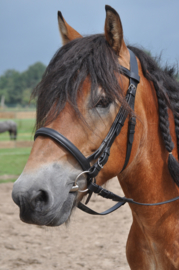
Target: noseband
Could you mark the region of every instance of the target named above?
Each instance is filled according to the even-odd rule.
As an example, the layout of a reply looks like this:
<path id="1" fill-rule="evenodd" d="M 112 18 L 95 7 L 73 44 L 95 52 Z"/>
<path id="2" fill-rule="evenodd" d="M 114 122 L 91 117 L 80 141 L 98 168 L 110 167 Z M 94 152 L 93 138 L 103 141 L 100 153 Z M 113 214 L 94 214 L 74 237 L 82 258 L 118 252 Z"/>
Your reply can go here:
<path id="1" fill-rule="evenodd" d="M 90 214 L 97 215 L 105 215 L 110 213 L 117 209 L 123 205 L 127 202 L 136 204 L 141 205 L 159 205 L 165 203 L 171 202 L 175 200 L 179 199 L 179 196 L 171 200 L 159 203 L 151 204 L 145 204 L 136 202 L 133 200 L 125 197 L 121 197 L 103 188 L 95 183 L 95 178 L 103 167 L 107 162 L 110 154 L 110 149 L 115 139 L 119 134 L 124 123 L 129 113 L 122 105 L 106 137 L 103 141 L 100 146 L 93 154 L 86 158 L 79 150 L 76 146 L 65 137 L 61 134 L 55 130 L 48 128 L 43 127 L 37 130 L 34 137 L 34 141 L 38 136 L 46 136 L 52 138 L 72 154 L 73 156 L 78 162 L 83 170 L 76 178 L 73 186 L 70 192 L 88 192 L 89 194 L 86 203 L 86 205 L 89 201 L 93 192 L 105 198 L 111 199 L 114 201 L 118 201 L 118 203 L 106 211 L 99 213 L 92 210 L 80 202 L 78 204 L 78 208 Z M 130 54 L 130 71 L 121 65 L 119 69 L 120 73 L 124 75 L 129 78 L 129 85 L 126 96 L 126 101 L 133 111 L 134 110 L 135 96 L 138 84 L 140 80 L 138 73 L 138 67 L 136 58 L 133 52 L 128 49 Z M 123 167 L 122 172 L 126 167 L 130 157 L 134 135 L 135 130 L 136 120 L 134 116 L 132 116 L 129 121 L 128 128 L 128 137 L 126 157 Z M 83 174 L 87 174 L 87 189 L 83 191 L 79 190 L 78 181 L 79 177 Z M 91 166 L 90 164 L 93 160 L 98 160 Z"/>

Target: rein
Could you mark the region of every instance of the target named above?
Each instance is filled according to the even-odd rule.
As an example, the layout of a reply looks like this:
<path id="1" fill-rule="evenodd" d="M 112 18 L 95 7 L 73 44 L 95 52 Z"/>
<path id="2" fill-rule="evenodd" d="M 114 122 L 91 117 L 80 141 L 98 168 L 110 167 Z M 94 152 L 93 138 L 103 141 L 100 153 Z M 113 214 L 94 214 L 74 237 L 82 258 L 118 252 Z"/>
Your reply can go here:
<path id="1" fill-rule="evenodd" d="M 121 107 L 106 137 L 100 146 L 93 154 L 86 158 L 79 150 L 76 146 L 65 137 L 61 134 L 55 130 L 48 128 L 43 127 L 37 130 L 34 137 L 34 141 L 38 136 L 47 136 L 53 139 L 61 145 L 71 153 L 81 166 L 83 170 L 76 178 L 70 192 L 88 192 L 88 196 L 86 201 L 86 205 L 90 199 L 93 192 L 107 199 L 119 202 L 109 209 L 101 213 L 97 213 L 80 202 L 78 204 L 78 208 L 90 214 L 97 215 L 105 215 L 110 213 L 114 211 L 123 205 L 127 202 L 139 205 L 151 206 L 160 205 L 168 203 L 175 201 L 179 199 L 179 197 L 177 197 L 167 201 L 156 203 L 141 203 L 137 202 L 132 199 L 124 197 L 121 197 L 103 188 L 95 183 L 95 178 L 103 167 L 107 162 L 110 154 L 110 149 L 115 139 L 119 134 L 124 123 L 129 113 L 121 105 Z M 126 100 L 133 111 L 134 109 L 135 97 L 138 84 L 140 80 L 138 73 L 138 67 L 136 58 L 133 52 L 128 49 L 130 54 L 130 71 L 124 67 L 120 66 L 120 72 L 124 75 L 129 78 L 129 85 L 126 96 Z M 132 116 L 129 121 L 128 128 L 128 139 L 126 157 L 124 165 L 122 171 L 126 168 L 130 157 L 135 130 L 136 120 L 134 116 Z M 79 177 L 83 174 L 87 174 L 87 189 L 82 191 L 80 190 L 77 182 Z M 97 160 L 91 167 L 90 162 L 94 160 Z"/>

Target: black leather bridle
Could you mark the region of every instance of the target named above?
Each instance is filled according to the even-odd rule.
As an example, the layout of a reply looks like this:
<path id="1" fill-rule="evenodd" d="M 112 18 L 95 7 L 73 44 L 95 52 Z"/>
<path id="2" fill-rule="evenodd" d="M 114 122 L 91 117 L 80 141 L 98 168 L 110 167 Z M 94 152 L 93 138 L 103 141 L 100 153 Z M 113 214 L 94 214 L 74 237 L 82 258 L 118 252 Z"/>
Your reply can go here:
<path id="1" fill-rule="evenodd" d="M 37 130 L 34 137 L 34 141 L 38 136 L 47 136 L 53 139 L 71 153 L 81 166 L 83 170 L 77 177 L 72 188 L 70 192 L 75 192 L 79 191 L 79 187 L 77 182 L 79 177 L 83 174 L 87 174 L 87 189 L 81 192 L 88 191 L 89 194 L 87 199 L 86 204 L 88 203 L 93 192 L 105 198 L 111 199 L 114 201 L 118 201 L 118 203 L 109 209 L 101 213 L 98 213 L 92 210 L 85 205 L 80 202 L 78 204 L 78 208 L 90 214 L 97 215 L 105 215 L 110 213 L 117 209 L 123 205 L 127 202 L 136 204 L 141 205 L 159 205 L 177 200 L 179 197 L 174 198 L 168 201 L 151 204 L 140 203 L 133 200 L 125 197 L 121 197 L 105 189 L 95 183 L 95 178 L 108 160 L 110 153 L 110 149 L 115 139 L 119 134 L 124 123 L 129 113 L 122 105 L 106 137 L 100 146 L 93 154 L 86 158 L 73 143 L 71 143 L 68 139 L 58 132 L 50 128 L 43 127 Z M 129 85 L 126 96 L 126 101 L 133 111 L 134 110 L 135 96 L 138 84 L 140 80 L 138 73 L 138 66 L 136 58 L 133 52 L 128 49 L 130 54 L 130 71 L 124 67 L 120 66 L 119 71 L 124 75 L 129 78 Z M 122 171 L 126 168 L 130 157 L 134 135 L 135 130 L 136 120 L 134 116 L 132 116 L 129 121 L 128 128 L 128 139 L 126 157 L 124 165 Z M 93 160 L 98 160 L 91 166 L 90 164 Z"/>

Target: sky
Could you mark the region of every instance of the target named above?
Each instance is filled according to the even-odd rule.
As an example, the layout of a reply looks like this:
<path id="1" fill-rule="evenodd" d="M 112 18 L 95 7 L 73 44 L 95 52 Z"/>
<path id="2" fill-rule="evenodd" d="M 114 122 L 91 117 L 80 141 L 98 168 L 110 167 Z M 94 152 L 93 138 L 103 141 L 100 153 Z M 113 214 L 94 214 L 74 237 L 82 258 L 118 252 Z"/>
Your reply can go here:
<path id="1" fill-rule="evenodd" d="M 162 63 L 175 64 L 179 61 L 179 28 L 179 1 L 177 0 L 97 0 L 0 0 L 0 76 L 8 69 L 15 69 L 20 72 L 24 71 L 31 65 L 38 61 L 47 65 L 58 48 L 62 45 L 58 29 L 57 16 L 57 10 L 61 11 L 66 21 L 82 35 L 88 35 L 98 33 L 103 33 L 104 29 L 105 15 L 105 4 L 112 6 L 119 14 L 123 25 L 124 37 L 127 44 L 138 46 L 150 51 L 155 56 L 162 53 Z"/>

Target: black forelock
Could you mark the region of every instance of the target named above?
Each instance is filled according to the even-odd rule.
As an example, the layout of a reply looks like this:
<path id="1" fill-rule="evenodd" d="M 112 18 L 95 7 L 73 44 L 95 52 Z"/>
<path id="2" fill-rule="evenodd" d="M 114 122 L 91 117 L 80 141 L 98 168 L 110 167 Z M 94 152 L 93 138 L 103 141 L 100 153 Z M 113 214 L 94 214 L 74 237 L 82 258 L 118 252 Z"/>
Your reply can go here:
<path id="1" fill-rule="evenodd" d="M 118 99 L 121 103 L 125 103 L 122 92 L 115 74 L 119 72 L 119 65 L 117 56 L 105 39 L 104 35 L 99 34 L 76 39 L 66 44 L 58 50 L 50 62 L 41 81 L 34 90 L 33 95 L 37 97 L 37 128 L 42 125 L 42 123 L 55 103 L 55 112 L 53 116 L 49 121 L 53 120 L 63 109 L 67 101 L 72 105 L 76 112 L 80 113 L 77 106 L 77 96 L 85 79 L 89 77 L 91 84 L 91 98 L 93 99 L 97 88 L 100 86 L 108 96 L 114 99 Z"/>

